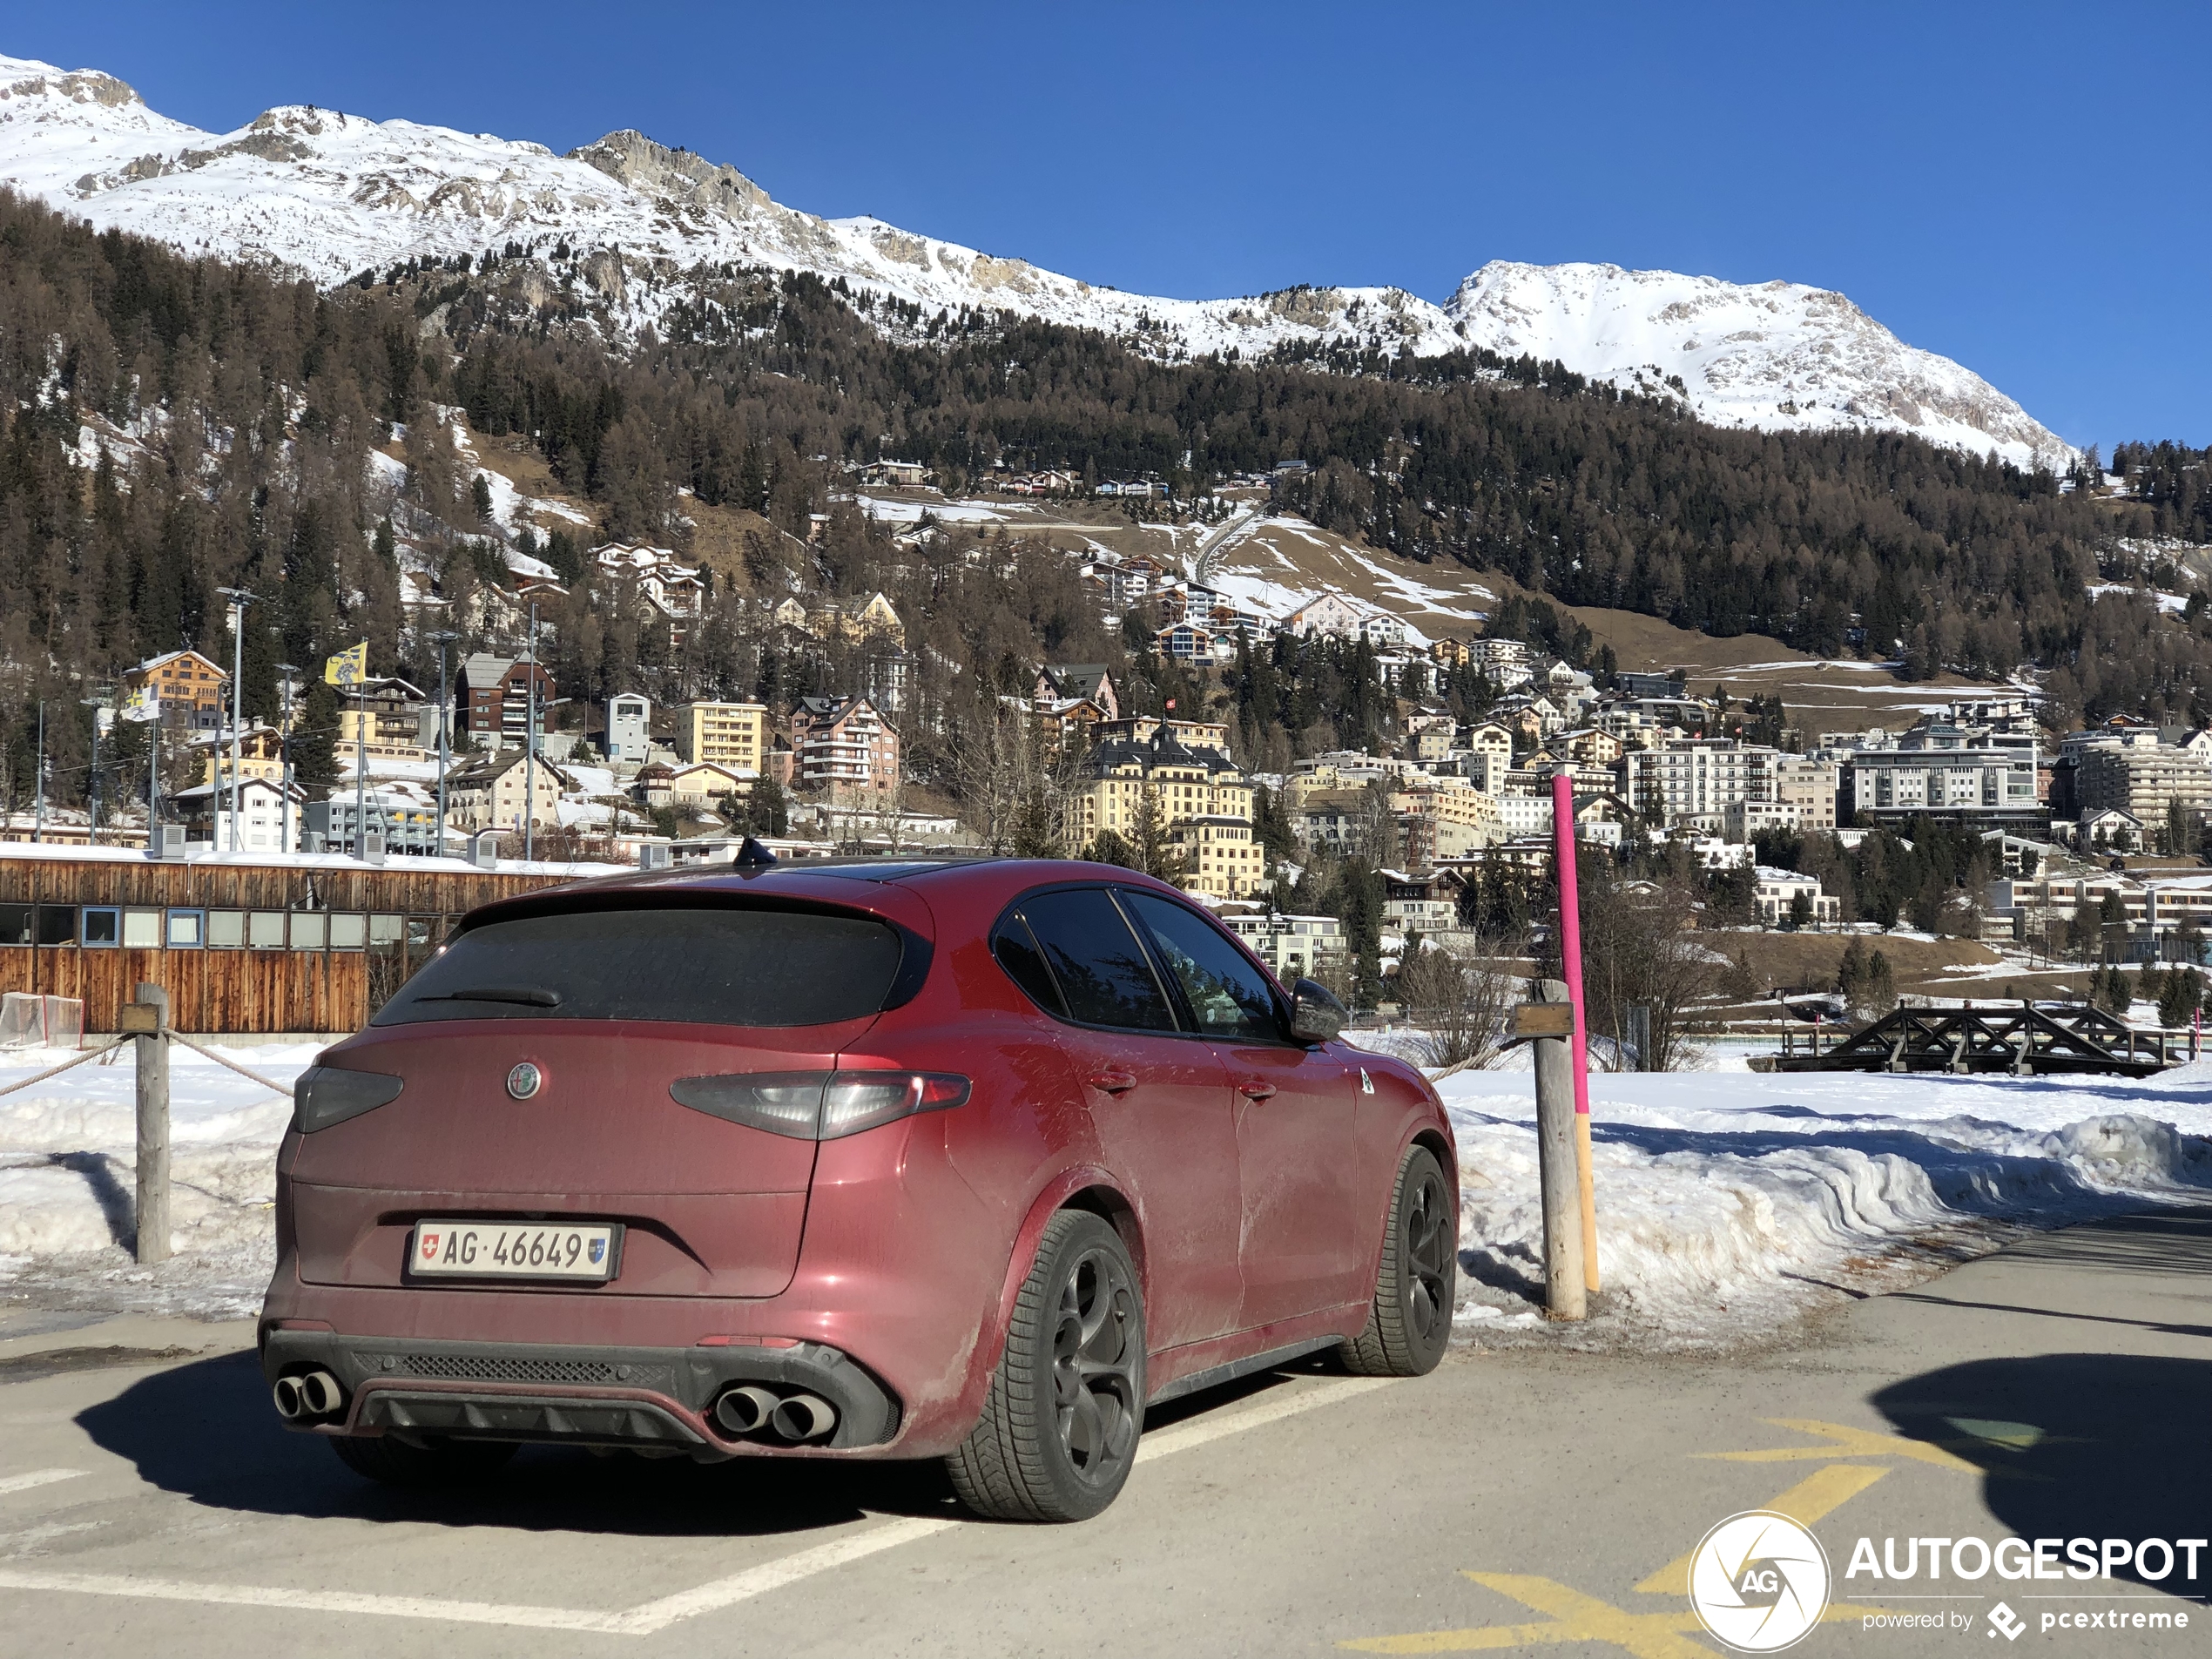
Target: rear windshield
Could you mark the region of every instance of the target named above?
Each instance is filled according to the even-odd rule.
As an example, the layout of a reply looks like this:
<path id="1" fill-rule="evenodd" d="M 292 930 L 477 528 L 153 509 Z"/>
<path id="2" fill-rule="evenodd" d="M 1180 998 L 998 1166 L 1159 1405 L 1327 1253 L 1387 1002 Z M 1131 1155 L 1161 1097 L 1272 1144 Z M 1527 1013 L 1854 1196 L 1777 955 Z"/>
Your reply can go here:
<path id="1" fill-rule="evenodd" d="M 372 1021 L 373 1025 L 482 1019 L 575 1019 L 716 1023 L 750 1027 L 805 1027 L 867 1016 L 880 1010 L 900 968 L 903 941 L 899 931 L 880 921 L 834 913 L 757 909 L 636 908 L 577 912 L 491 922 L 469 929 L 416 973 Z"/>

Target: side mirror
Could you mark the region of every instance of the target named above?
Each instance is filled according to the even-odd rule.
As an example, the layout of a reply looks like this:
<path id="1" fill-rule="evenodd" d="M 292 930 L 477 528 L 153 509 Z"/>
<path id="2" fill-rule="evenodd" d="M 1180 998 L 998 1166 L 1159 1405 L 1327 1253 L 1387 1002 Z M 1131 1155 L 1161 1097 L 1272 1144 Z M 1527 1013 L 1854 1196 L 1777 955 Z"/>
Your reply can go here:
<path id="1" fill-rule="evenodd" d="M 1296 1042 L 1320 1044 L 1338 1038 L 1348 1017 L 1348 1010 L 1330 990 L 1312 979 L 1299 978 L 1291 988 L 1291 1035 Z"/>

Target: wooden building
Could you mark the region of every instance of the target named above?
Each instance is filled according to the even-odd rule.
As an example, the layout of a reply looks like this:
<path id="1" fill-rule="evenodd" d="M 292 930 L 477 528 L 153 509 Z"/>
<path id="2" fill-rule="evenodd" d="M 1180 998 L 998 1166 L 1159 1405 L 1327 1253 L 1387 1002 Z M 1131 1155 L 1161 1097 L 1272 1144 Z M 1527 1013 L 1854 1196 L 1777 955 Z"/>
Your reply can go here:
<path id="1" fill-rule="evenodd" d="M 0 989 L 81 998 L 86 1033 L 116 1031 L 119 1009 L 143 981 L 169 991 L 173 1024 L 186 1033 L 354 1032 L 435 951 L 462 914 L 496 898 L 616 872 L 621 866 L 536 864 L 486 871 L 457 860 L 413 858 L 376 867 L 337 855 L 216 854 L 164 861 L 117 848 L 0 846 Z"/>

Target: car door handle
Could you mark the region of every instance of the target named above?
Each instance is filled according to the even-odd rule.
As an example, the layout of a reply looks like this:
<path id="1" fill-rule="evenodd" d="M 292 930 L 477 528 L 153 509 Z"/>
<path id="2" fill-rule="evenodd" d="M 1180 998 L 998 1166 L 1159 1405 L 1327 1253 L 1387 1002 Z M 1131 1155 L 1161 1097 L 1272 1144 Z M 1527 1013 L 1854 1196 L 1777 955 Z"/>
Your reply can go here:
<path id="1" fill-rule="evenodd" d="M 1106 1070 L 1091 1076 L 1088 1080 L 1090 1086 L 1108 1094 L 1116 1096 L 1130 1091 L 1136 1087 L 1137 1080 L 1133 1073 L 1123 1070 Z"/>
<path id="2" fill-rule="evenodd" d="M 1278 1091 L 1274 1085 L 1254 1078 L 1239 1084 L 1239 1092 L 1255 1103 L 1265 1101 L 1274 1096 Z"/>

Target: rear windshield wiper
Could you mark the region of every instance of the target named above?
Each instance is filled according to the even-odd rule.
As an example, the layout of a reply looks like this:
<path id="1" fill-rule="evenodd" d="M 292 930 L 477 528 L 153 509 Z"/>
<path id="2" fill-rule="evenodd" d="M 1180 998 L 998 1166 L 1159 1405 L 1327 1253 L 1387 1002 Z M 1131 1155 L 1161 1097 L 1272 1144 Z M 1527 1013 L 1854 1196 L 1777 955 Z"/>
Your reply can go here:
<path id="1" fill-rule="evenodd" d="M 557 1008 L 564 1000 L 559 991 L 543 988 L 487 986 L 469 988 L 421 996 L 415 1001 L 468 1001 L 510 1003 L 544 1008 Z"/>

